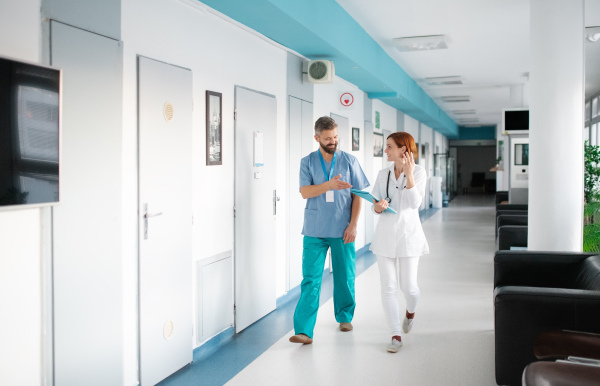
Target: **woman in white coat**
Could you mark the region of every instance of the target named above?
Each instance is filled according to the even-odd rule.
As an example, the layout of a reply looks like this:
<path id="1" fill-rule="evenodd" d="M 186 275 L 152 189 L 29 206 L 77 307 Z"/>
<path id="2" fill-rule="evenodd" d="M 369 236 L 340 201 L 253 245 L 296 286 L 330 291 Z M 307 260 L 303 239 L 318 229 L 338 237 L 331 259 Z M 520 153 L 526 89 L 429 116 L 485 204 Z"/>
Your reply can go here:
<path id="1" fill-rule="evenodd" d="M 391 331 L 392 339 L 387 348 L 388 352 L 397 352 L 402 345 L 401 332 L 408 333 L 412 328 L 420 294 L 417 279 L 419 257 L 430 252 L 421 224 L 418 211 L 425 193 L 426 179 L 426 171 L 420 166 L 415 164 L 413 153 L 417 150 L 413 137 L 405 132 L 397 132 L 388 136 L 385 151 L 388 161 L 394 161 L 393 165 L 380 171 L 371 194 L 380 199 L 379 203 L 374 201 L 373 210 L 380 217 L 370 249 L 377 257 L 380 273 L 382 302 L 388 325 Z M 401 316 L 397 293 L 398 285 L 404 294 L 407 306 L 404 321 L 400 322 Z M 387 211 L 388 207 L 396 210 L 397 214 Z M 400 274 L 398 283 L 397 266 Z"/>

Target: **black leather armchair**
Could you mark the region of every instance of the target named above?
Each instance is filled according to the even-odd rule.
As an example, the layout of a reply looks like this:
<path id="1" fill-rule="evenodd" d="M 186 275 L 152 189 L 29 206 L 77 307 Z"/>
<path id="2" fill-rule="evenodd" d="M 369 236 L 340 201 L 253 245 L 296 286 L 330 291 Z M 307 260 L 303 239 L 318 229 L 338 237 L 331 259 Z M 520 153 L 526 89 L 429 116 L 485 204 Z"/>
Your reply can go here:
<path id="1" fill-rule="evenodd" d="M 498 235 L 498 231 L 500 227 L 508 225 L 513 225 L 528 226 L 528 215 L 499 215 L 496 219 L 496 238 Z"/>
<path id="2" fill-rule="evenodd" d="M 494 260 L 494 311 L 495 333 L 495 360 L 496 382 L 501 385 L 516 385 L 521 383 L 521 377 L 526 366 L 536 360 L 533 349 L 536 337 L 543 331 L 562 329 L 595 333 L 600 333 L 600 256 L 586 253 L 519 251 L 497 251 Z"/>
<path id="3" fill-rule="evenodd" d="M 556 330 L 542 333 L 537 337 L 534 347 L 534 353 L 537 358 L 545 361 L 539 361 L 528 365 L 523 373 L 522 386 L 535 386 L 539 385 L 552 386 L 567 385 L 590 386 L 597 386 L 600 382 L 600 334 L 594 334 L 583 332 Z M 557 362 L 548 362 L 544 360 L 557 360 Z"/>
<path id="4" fill-rule="evenodd" d="M 525 225 L 505 225 L 498 228 L 497 250 L 510 250 L 511 247 L 527 247 L 528 235 L 528 227 Z"/>
<path id="5" fill-rule="evenodd" d="M 497 204 L 496 207 L 496 211 L 501 210 L 528 210 L 528 205 L 526 204 Z"/>

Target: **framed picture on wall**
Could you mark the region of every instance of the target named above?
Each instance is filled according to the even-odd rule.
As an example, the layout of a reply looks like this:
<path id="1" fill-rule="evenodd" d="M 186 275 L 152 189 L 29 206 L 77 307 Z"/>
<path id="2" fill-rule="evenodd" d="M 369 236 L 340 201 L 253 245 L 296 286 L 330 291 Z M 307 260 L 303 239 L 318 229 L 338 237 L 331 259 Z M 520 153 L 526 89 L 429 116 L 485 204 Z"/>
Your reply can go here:
<path id="1" fill-rule="evenodd" d="M 217 92 L 206 90 L 206 163 L 208 165 L 222 165 L 222 94 Z"/>
<path id="2" fill-rule="evenodd" d="M 353 127 L 352 130 L 352 149 L 353 151 L 357 151 L 360 150 L 360 129 L 356 127 Z"/>
<path id="3" fill-rule="evenodd" d="M 373 156 L 376 157 L 383 157 L 383 134 L 379 133 L 373 133 Z"/>

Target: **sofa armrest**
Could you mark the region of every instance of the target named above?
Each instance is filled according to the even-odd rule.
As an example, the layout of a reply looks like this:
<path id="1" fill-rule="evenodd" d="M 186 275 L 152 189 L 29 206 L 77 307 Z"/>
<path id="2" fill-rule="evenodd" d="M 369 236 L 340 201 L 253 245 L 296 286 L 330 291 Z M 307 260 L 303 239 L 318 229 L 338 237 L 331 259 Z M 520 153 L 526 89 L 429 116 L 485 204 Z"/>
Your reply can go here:
<path id="1" fill-rule="evenodd" d="M 594 253 L 558 252 L 524 251 L 516 251 L 502 250 L 496 252 L 494 258 L 494 287 L 513 285 L 520 286 L 545 287 L 563 287 L 568 278 L 567 272 L 575 268 L 577 264 L 587 257 L 595 255 Z"/>
<path id="2" fill-rule="evenodd" d="M 523 247 L 527 247 L 528 233 L 528 226 L 522 225 L 503 225 L 498 230 L 498 250 L 510 250 L 510 247 L 514 246 Z"/>
<path id="3" fill-rule="evenodd" d="M 506 286 L 494 289 L 495 354 L 496 380 L 498 384 L 519 384 L 524 369 L 528 364 L 537 360 L 534 354 L 534 344 L 538 335 L 545 331 L 561 329 L 600 333 L 600 291 Z"/>

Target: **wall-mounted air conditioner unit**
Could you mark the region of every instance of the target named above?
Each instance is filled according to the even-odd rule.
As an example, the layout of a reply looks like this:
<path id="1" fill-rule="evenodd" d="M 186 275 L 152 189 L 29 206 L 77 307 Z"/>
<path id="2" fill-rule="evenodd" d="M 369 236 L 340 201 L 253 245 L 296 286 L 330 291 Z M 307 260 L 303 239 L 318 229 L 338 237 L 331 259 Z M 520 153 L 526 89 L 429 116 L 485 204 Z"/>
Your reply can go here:
<path id="1" fill-rule="evenodd" d="M 308 81 L 311 83 L 320 84 L 333 83 L 335 74 L 334 65 L 332 61 L 324 60 L 316 60 L 308 62 L 307 71 Z"/>

